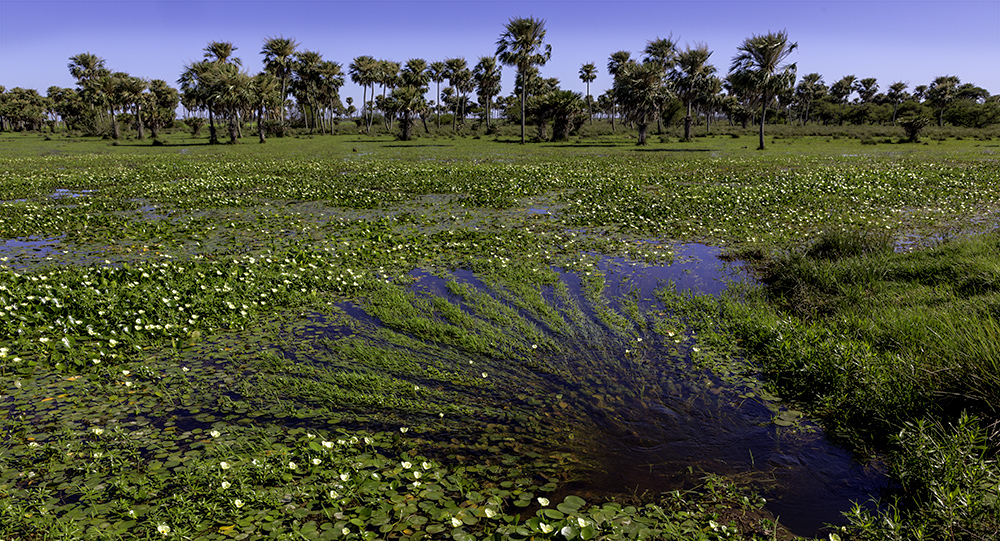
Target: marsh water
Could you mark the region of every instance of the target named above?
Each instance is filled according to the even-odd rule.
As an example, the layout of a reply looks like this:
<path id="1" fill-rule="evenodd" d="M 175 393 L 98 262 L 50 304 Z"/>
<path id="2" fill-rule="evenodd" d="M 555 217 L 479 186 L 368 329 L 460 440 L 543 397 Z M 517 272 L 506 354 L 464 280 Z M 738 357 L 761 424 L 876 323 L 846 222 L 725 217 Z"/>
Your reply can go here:
<path id="1" fill-rule="evenodd" d="M 641 346 L 597 332 L 552 361 L 567 370 L 561 375 L 546 374 L 533 383 L 511 373 L 521 387 L 512 390 L 511 400 L 522 399 L 533 391 L 558 395 L 558 406 L 546 414 L 576 427 L 571 447 L 579 454 L 581 465 L 572 480 L 560 489 L 563 494 L 577 494 L 593 502 L 617 496 L 638 496 L 688 488 L 711 473 L 753 485 L 767 500 L 766 508 L 795 535 L 816 536 L 826 524 L 845 524 L 842 513 L 849 511 L 855 501 L 869 508 L 890 482 L 876 460 L 860 461 L 826 437 L 820 427 L 762 389 L 752 378 L 726 378 L 694 362 L 700 351 L 690 331 L 678 331 L 677 336 L 663 336 L 650 331 L 642 333 Z M 749 279 L 740 266 L 720 261 L 718 248 L 693 244 L 679 247 L 673 265 L 652 266 L 606 257 L 597 265 L 604 274 L 610 308 L 620 310 L 614 299 L 631 297 L 648 309 L 655 309 L 655 289 L 668 286 L 683 294 L 721 294 L 732 282 Z M 425 294 L 447 296 L 446 280 L 417 271 L 413 288 Z M 566 271 L 559 276 L 572 292 L 582 297 L 579 275 Z M 448 278 L 484 288 L 471 272 L 457 272 Z"/>

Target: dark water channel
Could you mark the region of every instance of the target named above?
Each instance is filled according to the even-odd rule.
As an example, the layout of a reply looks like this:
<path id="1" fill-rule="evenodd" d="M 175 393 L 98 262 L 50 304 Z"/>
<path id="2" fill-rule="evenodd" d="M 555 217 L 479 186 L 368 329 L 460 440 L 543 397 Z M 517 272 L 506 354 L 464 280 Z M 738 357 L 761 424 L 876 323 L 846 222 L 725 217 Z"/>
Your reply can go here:
<path id="1" fill-rule="evenodd" d="M 774 422 L 790 409 L 778 401 L 763 401 L 759 388 L 727 382 L 690 362 L 694 341 L 687 335 L 683 344 L 647 331 L 642 354 L 627 361 L 612 358 L 629 346 L 623 342 L 601 347 L 579 349 L 568 355 L 564 362 L 572 371 L 585 372 L 601 366 L 601 374 L 549 380 L 548 393 L 563 393 L 566 422 L 581 424 L 575 446 L 584 465 L 578 477 L 562 489 L 567 494 L 578 494 L 593 502 L 617 495 L 656 494 L 671 490 L 689 488 L 708 473 L 752 483 L 767 500 L 766 508 L 793 534 L 816 537 L 826 524 L 845 524 L 843 515 L 856 501 L 870 508 L 890 482 L 878 462 L 859 463 L 851 453 L 828 440 L 818 426 L 803 419 L 787 427 Z M 719 249 L 701 245 L 681 246 L 675 262 L 667 266 L 647 266 L 607 257 L 598 266 L 605 273 L 606 297 L 613 300 L 636 292 L 647 308 L 655 305 L 653 291 L 670 283 L 680 292 L 719 295 L 730 281 L 746 279 L 741 267 L 718 260 Z M 415 290 L 448 297 L 443 279 L 417 272 Z M 471 273 L 459 272 L 452 278 L 481 288 L 482 284 Z M 564 273 L 561 279 L 579 295 L 580 282 L 576 274 Z"/>

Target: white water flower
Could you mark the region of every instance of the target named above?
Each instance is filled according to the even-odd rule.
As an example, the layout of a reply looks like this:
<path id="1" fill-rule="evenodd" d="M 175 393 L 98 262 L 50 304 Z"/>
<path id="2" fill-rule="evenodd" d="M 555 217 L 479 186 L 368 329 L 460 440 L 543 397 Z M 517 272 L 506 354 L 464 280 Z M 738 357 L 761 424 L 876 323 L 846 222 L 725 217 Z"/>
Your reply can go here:
<path id="1" fill-rule="evenodd" d="M 329 449 L 333 447 L 333 442 L 329 441 L 322 441 L 322 446 Z"/>
<path id="2" fill-rule="evenodd" d="M 102 428 L 96 427 L 91 429 L 92 433 L 96 435 L 101 435 L 104 431 Z"/>
<path id="3" fill-rule="evenodd" d="M 409 429 L 408 427 L 400 427 L 400 432 L 405 434 Z M 367 440 L 367 438 L 365 439 Z M 367 443 L 367 441 L 365 442 Z"/>
<path id="4" fill-rule="evenodd" d="M 313 458 L 312 460 L 312 464 L 314 465 L 318 465 L 321 464 L 322 460 L 318 458 Z"/>
<path id="5" fill-rule="evenodd" d="M 487 507 L 484 511 L 486 517 L 489 518 L 493 518 L 496 516 L 496 512 L 493 508 Z"/>
<path id="6" fill-rule="evenodd" d="M 214 438 L 216 438 L 220 436 L 221 434 L 218 430 L 214 430 L 214 429 L 210 431 L 210 435 Z"/>
<path id="7" fill-rule="evenodd" d="M 581 517 L 578 517 L 577 520 L 578 523 L 581 529 L 589 525 L 590 523 L 589 521 Z"/>
<path id="8" fill-rule="evenodd" d="M 224 461 L 219 464 L 221 469 L 226 470 L 230 469 L 231 465 L 227 462 Z"/>
<path id="9" fill-rule="evenodd" d="M 482 376 L 483 378 L 487 378 L 488 376 L 489 375 L 485 372 L 482 372 Z"/>
<path id="10" fill-rule="evenodd" d="M 221 485 L 222 489 L 228 489 L 231 485 L 231 483 L 227 481 L 222 481 Z"/>
<path id="11" fill-rule="evenodd" d="M 552 525 L 545 523 L 539 523 L 539 526 L 542 532 L 546 534 L 550 533 L 556 529 Z"/>
<path id="12" fill-rule="evenodd" d="M 452 517 L 451 519 L 451 523 L 454 528 L 458 528 L 459 527 L 463 524 L 462 520 L 456 517 Z"/>
<path id="13" fill-rule="evenodd" d="M 233 502 L 234 506 L 238 509 L 243 507 L 245 504 L 242 500 L 238 499 L 234 499 Z"/>
<path id="14" fill-rule="evenodd" d="M 539 504 L 543 507 L 544 507 L 548 506 L 550 502 L 547 498 L 543 497 L 538 497 L 537 500 Z"/>
<path id="15" fill-rule="evenodd" d="M 170 533 L 171 529 L 168 525 L 162 523 L 157 526 L 157 531 L 164 536 L 166 536 Z"/>
<path id="16" fill-rule="evenodd" d="M 427 470 L 431 468 L 432 466 L 433 465 L 429 462 L 425 461 L 421 463 L 421 467 L 425 470 Z"/>
<path id="17" fill-rule="evenodd" d="M 350 476 L 348 473 L 343 473 L 339 476 L 341 480 L 345 482 L 349 480 Z"/>
<path id="18" fill-rule="evenodd" d="M 401 464 L 401 465 L 404 469 L 408 469 L 412 467 L 412 463 L 411 463 L 407 461 L 403 461 Z"/>
<path id="19" fill-rule="evenodd" d="M 291 462 L 291 460 L 288 464 L 288 468 L 293 470 L 297 468 L 297 464 L 295 462 Z"/>

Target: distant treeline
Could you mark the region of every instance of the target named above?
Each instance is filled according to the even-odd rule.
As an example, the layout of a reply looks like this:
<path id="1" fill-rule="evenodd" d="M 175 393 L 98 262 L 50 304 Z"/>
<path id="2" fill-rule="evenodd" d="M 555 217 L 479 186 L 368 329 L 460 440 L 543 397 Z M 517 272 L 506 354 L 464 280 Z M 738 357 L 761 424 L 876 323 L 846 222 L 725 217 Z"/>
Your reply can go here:
<path id="1" fill-rule="evenodd" d="M 544 43 L 544 20 L 514 17 L 505 25 L 493 55 L 480 56 L 473 66 L 462 56 L 433 61 L 413 57 L 403 63 L 360 55 L 348 64 L 346 74 L 341 63 L 325 60 L 319 52 L 302 50 L 294 39 L 273 36 L 262 43 L 262 71 L 250 75 L 231 42 L 210 42 L 204 49 L 204 59 L 185 66 L 174 87 L 162 79 L 147 80 L 109 69 L 104 59 L 88 52 L 69 57 L 68 69 L 76 81 L 76 88 L 49 87 L 44 96 L 34 89 L 0 87 L 0 131 L 67 130 L 119 139 L 123 130 L 134 131 L 140 140 L 176 123 L 180 105 L 182 121 L 197 133 L 208 123 L 210 141 L 219 142 L 218 126 L 225 126 L 230 142 L 236 143 L 249 126 L 264 143 L 268 134 L 281 136 L 291 128 L 333 134 L 335 124 L 345 120 L 355 122 L 358 129 L 369 134 L 376 123 L 408 140 L 418 120 L 427 132 L 431 122 L 440 130 L 443 113 L 455 132 L 471 121 L 491 132 L 502 123 L 520 124 L 523 142 L 525 126 L 532 126 L 537 140 L 564 140 L 597 117 L 637 130 L 639 144 L 645 144 L 648 125 L 683 123 L 685 140 L 692 138 L 691 125 L 717 122 L 760 127 L 760 147 L 764 145 L 763 129 L 767 123 L 841 125 L 949 124 L 970 129 L 1000 124 L 1000 97 L 954 76 L 942 76 L 911 89 L 905 81 L 881 85 L 875 78 L 846 75 L 830 83 L 819 72 L 798 76 L 797 65 L 782 63 L 797 46 L 783 31 L 751 36 L 740 45 L 725 76 L 709 60 L 713 53 L 703 44 L 681 50 L 672 38 L 651 39 L 636 59 L 629 50 L 610 53 L 606 67 L 614 86 L 599 96 L 590 95 L 590 85 L 600 74 L 595 62 L 581 65 L 578 76 L 588 89 L 583 93 L 562 89 L 559 79 L 542 77 L 540 69 L 551 57 L 551 46 Z M 339 97 L 347 76 L 364 90 L 361 103 Z M 501 66 L 516 69 L 515 88 L 507 95 L 501 95 Z"/>

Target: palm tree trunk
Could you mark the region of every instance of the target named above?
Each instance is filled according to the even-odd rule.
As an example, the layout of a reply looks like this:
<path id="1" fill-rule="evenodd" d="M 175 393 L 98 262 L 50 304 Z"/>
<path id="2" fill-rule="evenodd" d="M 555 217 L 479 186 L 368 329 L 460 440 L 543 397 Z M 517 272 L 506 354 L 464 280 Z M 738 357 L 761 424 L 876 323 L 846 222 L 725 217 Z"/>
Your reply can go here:
<path id="1" fill-rule="evenodd" d="M 214 122 L 214 116 L 213 112 L 211 108 L 209 108 L 210 132 L 210 139 L 209 144 L 217 144 L 218 142 L 217 133 L 216 128 Z"/>
<path id="2" fill-rule="evenodd" d="M 766 101 L 766 94 L 762 106 L 761 115 L 761 119 L 759 131 L 759 145 L 758 150 L 765 150 L 764 141 L 764 128 L 766 113 L 766 107 L 767 99 Z"/>
<path id="3" fill-rule="evenodd" d="M 692 102 L 689 101 L 687 104 L 687 114 L 684 120 L 684 138 L 687 142 L 691 140 L 692 118 Z"/>
<path id="4" fill-rule="evenodd" d="M 440 95 L 440 81 L 437 81 L 437 92 L 435 102 L 436 122 L 436 126 L 439 131 L 440 128 L 440 105 L 439 101 Z"/>
<path id="5" fill-rule="evenodd" d="M 521 139 L 520 144 L 525 144 L 525 111 L 526 89 L 526 67 L 522 67 L 521 72 L 522 73 L 521 80 L 522 87 L 521 96 Z"/>
<path id="6" fill-rule="evenodd" d="M 259 143 L 262 144 L 266 143 L 265 127 L 264 118 L 264 109 L 263 107 L 258 110 L 258 127 Z"/>

